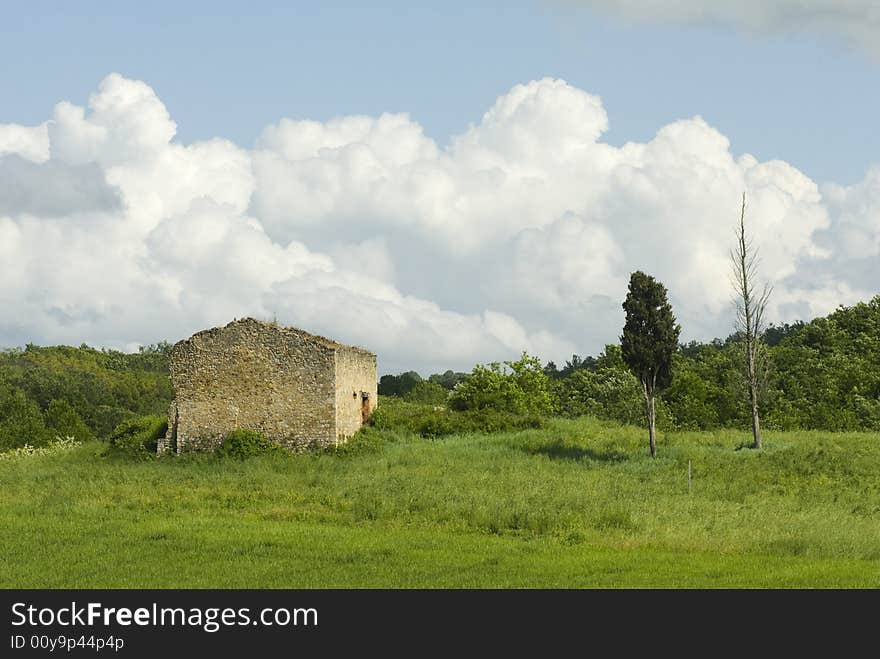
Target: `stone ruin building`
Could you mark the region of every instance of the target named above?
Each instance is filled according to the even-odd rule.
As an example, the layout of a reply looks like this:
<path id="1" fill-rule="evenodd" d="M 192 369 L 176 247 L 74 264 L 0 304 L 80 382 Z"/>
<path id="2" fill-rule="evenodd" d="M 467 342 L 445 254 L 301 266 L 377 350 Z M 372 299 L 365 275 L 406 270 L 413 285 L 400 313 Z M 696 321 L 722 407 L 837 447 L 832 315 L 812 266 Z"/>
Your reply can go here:
<path id="1" fill-rule="evenodd" d="M 167 436 L 159 442 L 158 453 L 214 450 L 229 431 L 242 428 L 260 431 L 269 439 L 291 450 L 299 451 L 343 443 L 357 431 L 369 417 L 377 402 L 377 355 L 360 348 L 345 345 L 300 330 L 246 317 L 222 327 L 204 330 L 174 345 L 170 354 L 170 372 L 175 398 L 170 407 Z"/>

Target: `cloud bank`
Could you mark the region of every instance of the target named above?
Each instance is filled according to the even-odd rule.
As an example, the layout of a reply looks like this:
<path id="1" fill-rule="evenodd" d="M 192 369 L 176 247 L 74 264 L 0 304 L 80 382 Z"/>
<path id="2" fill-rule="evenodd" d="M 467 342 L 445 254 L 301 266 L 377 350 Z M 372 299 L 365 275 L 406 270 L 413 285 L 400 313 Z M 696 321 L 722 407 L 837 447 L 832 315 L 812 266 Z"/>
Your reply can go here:
<path id="1" fill-rule="evenodd" d="M 514 356 L 524 349 L 550 360 L 599 351 L 619 336 L 628 274 L 640 268 L 666 283 L 685 337 L 705 339 L 729 334 L 731 314 L 727 255 L 743 189 L 749 192 L 748 220 L 762 253 L 762 273 L 775 285 L 770 318 L 780 321 L 811 317 L 876 294 L 880 249 L 880 168 L 870 170 L 859 185 L 818 185 L 788 163 L 732 154 L 729 140 L 698 116 L 661 127 L 651 141 L 614 147 L 601 141 L 609 120 L 599 98 L 557 79 L 545 79 L 518 85 L 497 100 L 478 123 L 442 146 L 426 137 L 420 125 L 404 114 L 341 117 L 324 123 L 285 118 L 266 128 L 252 150 L 220 138 L 185 145 L 174 140 L 176 125 L 149 85 L 112 73 L 83 107 L 61 101 L 48 121 L 36 127 L 0 125 L 0 339 L 0 343 L 85 343 L 126 348 L 163 339 L 178 340 L 198 330 L 247 315 L 270 318 L 377 351 L 382 372 L 413 368 L 429 372 Z"/>
<path id="2" fill-rule="evenodd" d="M 631 22 L 689 25 L 724 25 L 759 34 L 801 34 L 806 33 L 830 36 L 880 58 L 880 5 L 874 0 L 739 0 L 735 2 L 714 2 L 706 0 L 568 0 L 568 4 L 586 6 Z"/>

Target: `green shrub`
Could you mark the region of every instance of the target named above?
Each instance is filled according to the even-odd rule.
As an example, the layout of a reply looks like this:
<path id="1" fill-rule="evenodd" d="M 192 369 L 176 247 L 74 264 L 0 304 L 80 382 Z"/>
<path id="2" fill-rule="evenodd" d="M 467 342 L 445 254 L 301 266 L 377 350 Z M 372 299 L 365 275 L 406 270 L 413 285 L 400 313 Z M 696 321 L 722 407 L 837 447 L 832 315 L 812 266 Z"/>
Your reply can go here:
<path id="1" fill-rule="evenodd" d="M 403 399 L 408 402 L 437 405 L 446 405 L 449 395 L 449 391 L 441 385 L 432 382 L 422 381 L 415 385 L 412 389 L 403 396 Z"/>
<path id="2" fill-rule="evenodd" d="M 325 448 L 322 452 L 343 456 L 351 456 L 363 454 L 372 454 L 381 452 L 386 443 L 389 441 L 389 434 L 375 431 L 377 430 L 368 425 L 361 428 L 356 434 L 345 441 L 336 445 L 331 445 Z"/>
<path id="3" fill-rule="evenodd" d="M 165 417 L 151 415 L 132 418 L 125 421 L 116 426 L 110 435 L 109 442 L 111 450 L 138 459 L 146 459 L 155 456 L 159 439 L 167 433 L 167 421 Z"/>
<path id="4" fill-rule="evenodd" d="M 554 407 L 550 387 L 550 381 L 543 368 L 539 359 L 523 353 L 518 361 L 505 361 L 503 365 L 497 362 L 476 366 L 467 380 L 457 384 L 449 399 L 450 406 L 459 411 L 490 409 L 516 415 L 546 415 L 552 413 Z"/>
<path id="5" fill-rule="evenodd" d="M 380 430 L 398 430 L 417 433 L 420 425 L 424 419 L 425 415 L 433 413 L 433 407 L 414 403 L 405 402 L 398 398 L 380 396 L 379 405 L 372 412 L 369 423 L 373 427 Z"/>
<path id="6" fill-rule="evenodd" d="M 267 439 L 261 432 L 243 428 L 232 431 L 225 436 L 221 445 L 215 450 L 218 457 L 242 460 L 261 455 L 277 453 L 285 449 Z"/>
<path id="7" fill-rule="evenodd" d="M 38 404 L 28 399 L 24 392 L 19 389 L 0 386 L 0 451 L 18 448 L 28 445 L 35 447 L 44 446 L 50 438 L 46 428 Z"/>
<path id="8" fill-rule="evenodd" d="M 116 427 L 125 421 L 135 418 L 138 414 L 128 409 L 106 405 L 97 405 L 92 412 L 92 428 L 96 437 L 103 439 L 107 439 Z"/>
<path id="9" fill-rule="evenodd" d="M 614 368 L 609 368 L 596 371 L 580 370 L 560 382 L 557 391 L 559 399 L 559 409 L 564 416 L 573 417 L 589 415 L 635 425 L 645 422 L 643 394 L 635 377 L 627 371 Z"/>
<path id="10" fill-rule="evenodd" d="M 468 418 L 473 432 L 491 433 L 543 428 L 547 426 L 546 418 L 536 414 L 512 414 L 500 412 L 496 410 L 469 411 L 458 416 Z M 467 431 L 455 429 L 456 434 Z"/>
<path id="11" fill-rule="evenodd" d="M 377 429 L 409 432 L 426 437 L 437 437 L 455 434 L 502 432 L 544 427 L 546 423 L 542 417 L 532 414 L 514 414 L 489 408 L 475 410 L 459 411 L 435 406 L 412 403 L 391 399 L 380 404 L 371 417 L 371 425 Z"/>
<path id="12" fill-rule="evenodd" d="M 557 405 L 562 416 L 575 417 L 587 415 L 626 424 L 642 426 L 645 422 L 644 399 L 638 382 L 632 374 L 618 368 L 601 368 L 595 371 L 579 369 L 566 378 L 559 380 L 556 385 Z M 656 402 L 657 426 L 663 429 L 671 429 L 672 423 L 668 410 L 663 400 L 658 398 Z"/>
<path id="13" fill-rule="evenodd" d="M 95 438 L 92 432 L 69 403 L 64 400 L 51 400 L 45 414 L 45 423 L 51 435 L 61 437 L 71 437 L 80 442 L 88 441 Z"/>

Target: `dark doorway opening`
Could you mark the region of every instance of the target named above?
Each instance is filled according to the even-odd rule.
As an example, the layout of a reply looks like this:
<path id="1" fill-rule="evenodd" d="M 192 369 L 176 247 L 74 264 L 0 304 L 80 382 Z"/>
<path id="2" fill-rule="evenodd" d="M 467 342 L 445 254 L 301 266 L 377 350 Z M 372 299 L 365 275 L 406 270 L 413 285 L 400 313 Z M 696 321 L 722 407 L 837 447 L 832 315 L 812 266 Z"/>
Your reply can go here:
<path id="1" fill-rule="evenodd" d="M 370 401 L 368 393 L 362 392 L 361 395 L 361 407 L 362 423 L 366 423 L 370 417 Z"/>

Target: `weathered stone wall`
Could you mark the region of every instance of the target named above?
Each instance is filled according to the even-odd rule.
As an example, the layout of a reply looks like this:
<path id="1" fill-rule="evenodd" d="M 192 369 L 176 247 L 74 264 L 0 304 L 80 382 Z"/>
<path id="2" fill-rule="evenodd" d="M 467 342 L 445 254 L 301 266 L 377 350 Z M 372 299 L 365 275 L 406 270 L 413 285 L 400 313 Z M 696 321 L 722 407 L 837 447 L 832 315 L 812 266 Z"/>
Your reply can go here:
<path id="1" fill-rule="evenodd" d="M 364 417 L 368 417 L 377 404 L 377 363 L 375 355 L 364 350 L 345 346 L 337 349 L 335 365 L 336 397 L 336 430 L 338 441 L 344 441 L 360 429 Z"/>
<path id="2" fill-rule="evenodd" d="M 160 449 L 181 452 L 213 449 L 220 443 L 222 436 L 237 428 L 248 428 L 260 431 L 268 438 L 292 450 L 328 445 L 337 441 L 336 414 L 337 390 L 335 384 L 337 343 L 301 331 L 251 319 L 242 319 L 223 327 L 200 332 L 173 347 L 170 357 L 170 368 L 175 400 L 169 412 L 169 432 Z"/>

